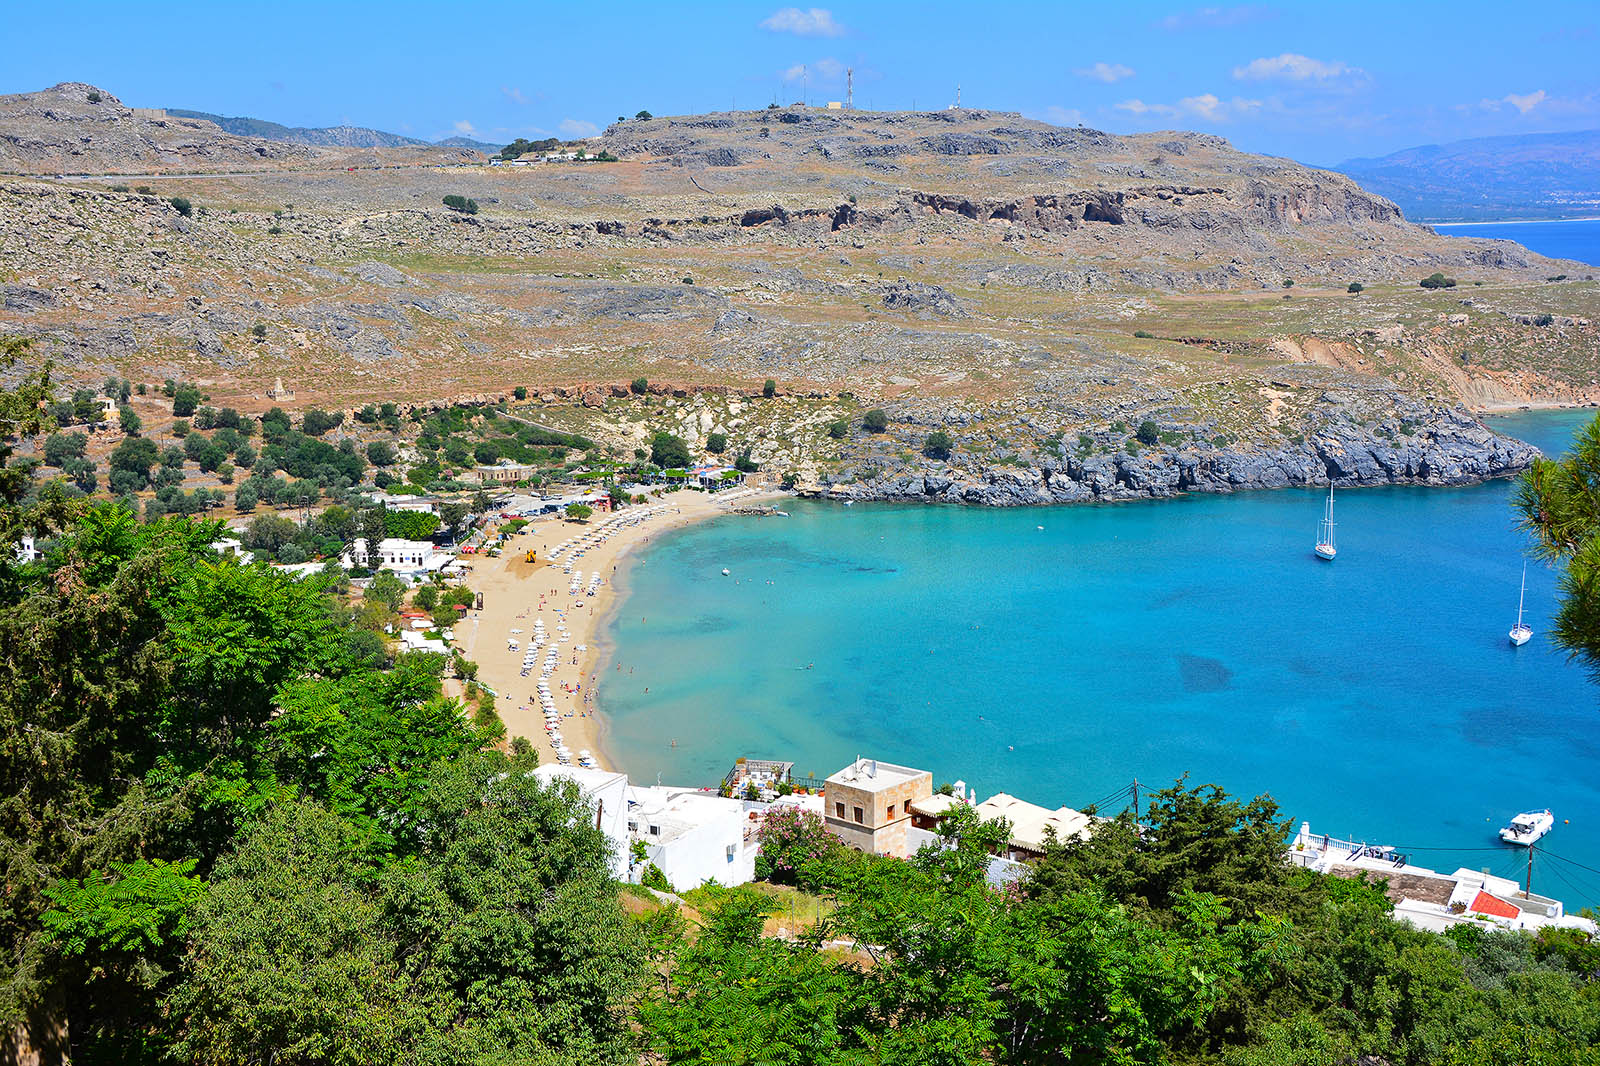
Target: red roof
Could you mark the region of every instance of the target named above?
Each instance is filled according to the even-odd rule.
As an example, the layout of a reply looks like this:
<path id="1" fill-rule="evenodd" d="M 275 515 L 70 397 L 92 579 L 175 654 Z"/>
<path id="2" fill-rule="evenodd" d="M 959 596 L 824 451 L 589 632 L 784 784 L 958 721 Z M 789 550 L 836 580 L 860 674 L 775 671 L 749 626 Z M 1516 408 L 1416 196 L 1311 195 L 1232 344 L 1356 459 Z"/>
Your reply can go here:
<path id="1" fill-rule="evenodd" d="M 1520 915 L 1520 911 L 1513 905 L 1489 894 L 1480 890 L 1474 899 L 1469 909 L 1475 912 L 1491 916 L 1514 919 Z"/>

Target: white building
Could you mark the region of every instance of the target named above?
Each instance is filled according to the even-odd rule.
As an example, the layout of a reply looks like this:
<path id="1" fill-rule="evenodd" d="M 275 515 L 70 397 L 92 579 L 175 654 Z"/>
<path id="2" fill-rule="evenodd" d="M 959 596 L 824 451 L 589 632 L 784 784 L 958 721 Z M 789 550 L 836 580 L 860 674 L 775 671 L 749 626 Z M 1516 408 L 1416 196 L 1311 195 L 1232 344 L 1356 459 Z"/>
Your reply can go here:
<path id="1" fill-rule="evenodd" d="M 1547 926 L 1581 929 L 1592 936 L 1600 931 L 1600 925 L 1586 918 L 1566 914 L 1562 901 L 1525 891 L 1513 880 L 1463 868 L 1449 874 L 1411 865 L 1393 849 L 1340 840 L 1312 833 L 1304 821 L 1287 852 L 1292 863 L 1335 876 L 1384 880 L 1395 918 L 1429 931 L 1442 933 L 1453 926 L 1469 923 L 1487 923 L 1508 929 L 1535 930 Z"/>
<path id="2" fill-rule="evenodd" d="M 532 773 L 546 787 L 562 779 L 574 782 L 593 813 L 596 827 L 604 833 L 611 847 L 612 874 L 618 881 L 627 881 L 629 870 L 629 838 L 627 824 L 630 819 L 627 795 L 629 788 L 626 775 L 597 769 L 557 765 L 540 765 Z"/>
<path id="3" fill-rule="evenodd" d="M 369 553 L 366 538 L 357 538 L 348 552 L 340 560 L 345 567 L 359 566 L 374 570 L 389 569 L 398 572 L 437 571 L 455 558 L 451 553 L 442 551 L 429 541 L 416 541 L 399 538 L 386 538 L 379 542 L 376 554 Z"/>
<path id="4" fill-rule="evenodd" d="M 673 888 L 680 891 L 696 888 L 712 880 L 726 887 L 752 882 L 756 849 L 753 837 L 747 844 L 746 829 L 754 825 L 746 815 L 743 802 L 694 789 L 657 786 L 630 788 L 626 823 L 630 840 L 644 843 L 648 862 L 659 868 Z M 643 872 L 636 868 L 635 879 Z"/>
<path id="5" fill-rule="evenodd" d="M 1086 838 L 1092 830 L 1094 820 L 1089 815 L 1067 807 L 1050 810 L 1001 792 L 976 806 L 980 820 L 987 822 L 1004 818 L 1011 826 L 1006 858 L 1023 862 L 1043 856 L 1051 829 L 1057 842 L 1064 843 L 1075 838 Z"/>

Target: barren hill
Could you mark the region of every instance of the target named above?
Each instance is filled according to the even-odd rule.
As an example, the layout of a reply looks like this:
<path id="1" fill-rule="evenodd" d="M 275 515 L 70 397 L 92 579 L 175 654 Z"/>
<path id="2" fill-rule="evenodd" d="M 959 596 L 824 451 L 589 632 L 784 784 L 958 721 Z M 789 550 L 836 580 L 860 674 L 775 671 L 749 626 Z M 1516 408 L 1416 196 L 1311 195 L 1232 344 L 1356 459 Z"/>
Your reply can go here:
<path id="1" fill-rule="evenodd" d="M 384 139 L 357 136 L 363 131 L 306 131 L 309 144 L 227 132 L 211 121 L 155 109 L 131 109 L 107 91 L 85 83 L 62 83 L 40 92 L 0 96 L 0 172 L 15 174 L 132 174 L 200 171 L 204 172 L 373 165 L 440 164 L 481 160 L 480 153 L 468 149 L 394 144 Z"/>
<path id="2" fill-rule="evenodd" d="M 266 386 L 281 374 L 307 405 L 531 393 L 525 416 L 586 431 L 627 453 L 657 427 L 699 441 L 716 428 L 769 469 L 843 493 L 1027 503 L 1309 482 L 1460 481 L 1516 470 L 1527 452 L 1495 437 L 1456 406 L 1600 400 L 1600 340 L 1593 268 L 1547 260 L 1509 242 L 1440 237 L 1342 175 L 1236 151 L 1221 139 L 1187 132 L 1120 137 L 992 112 L 869 113 L 792 109 L 619 122 L 592 145 L 620 161 L 358 171 L 297 169 L 153 180 L 150 195 L 114 190 L 112 181 L 0 183 L 0 331 L 29 333 L 73 375 L 201 379 L 220 402 L 261 410 Z M 891 415 L 889 433 L 834 435 L 832 424 L 878 405 Z M 935 428 L 954 438 L 950 457 L 921 454 Z M 475 199 L 476 215 L 446 209 L 445 194 Z M 1423 290 L 1417 281 L 1438 271 L 1458 284 Z M 186 218 L 166 202 L 175 195 L 196 205 Z M 640 398 L 626 384 L 643 375 L 653 386 Z M 767 377 L 779 383 L 776 399 L 758 397 Z M 1133 436 L 1149 420 L 1157 443 Z"/>

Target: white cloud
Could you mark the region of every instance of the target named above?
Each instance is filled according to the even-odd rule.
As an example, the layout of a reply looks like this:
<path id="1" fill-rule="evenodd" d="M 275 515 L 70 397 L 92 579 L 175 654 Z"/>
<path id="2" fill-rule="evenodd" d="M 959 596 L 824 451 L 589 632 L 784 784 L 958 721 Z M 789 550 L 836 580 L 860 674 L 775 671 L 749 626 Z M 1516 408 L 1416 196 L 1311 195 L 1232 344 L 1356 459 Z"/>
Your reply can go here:
<path id="1" fill-rule="evenodd" d="M 456 134 L 466 136 L 474 136 L 477 132 L 473 124 L 464 119 L 456 121 L 453 125 Z"/>
<path id="2" fill-rule="evenodd" d="M 1135 98 L 1120 102 L 1115 105 L 1116 109 L 1126 111 L 1135 115 L 1155 114 L 1176 115 L 1178 110 L 1170 105 L 1154 104 L 1148 104 L 1140 99 Z"/>
<path id="3" fill-rule="evenodd" d="M 1273 17 L 1276 12 L 1258 5 L 1237 5 L 1228 7 L 1206 7 L 1170 15 L 1161 20 L 1158 25 L 1169 31 L 1179 31 L 1198 28 L 1226 28 Z"/>
<path id="4" fill-rule="evenodd" d="M 799 36 L 840 36 L 845 32 L 843 27 L 836 22 L 828 9 L 817 8 L 801 9 L 794 7 L 786 7 L 778 10 L 760 23 L 761 27 L 774 32 L 792 33 Z"/>
<path id="5" fill-rule="evenodd" d="M 815 83 L 839 80 L 844 74 L 846 69 L 844 63 L 832 58 L 824 58 L 809 64 L 796 64 L 781 72 L 780 76 L 784 82 L 789 83 L 805 80 Z"/>
<path id="6" fill-rule="evenodd" d="M 1543 89 L 1527 94 L 1509 94 L 1504 97 L 1504 101 L 1517 109 L 1519 113 L 1526 114 L 1545 101 L 1547 94 Z"/>
<path id="7" fill-rule="evenodd" d="M 1044 109 L 1042 116 L 1045 121 L 1059 126 L 1070 126 L 1082 124 L 1084 116 L 1080 110 L 1072 108 L 1067 108 L 1057 105 L 1052 105 Z"/>
<path id="8" fill-rule="evenodd" d="M 569 118 L 564 118 L 559 123 L 557 129 L 562 136 L 569 139 L 578 139 L 596 136 L 599 132 L 599 128 L 591 122 Z"/>
<path id="9" fill-rule="evenodd" d="M 1302 82 L 1362 81 L 1368 76 L 1364 70 L 1350 66 L 1342 61 L 1324 61 L 1293 53 L 1285 53 L 1277 56 L 1256 58 L 1247 65 L 1233 68 L 1233 78 L 1240 80 L 1266 80 L 1273 79 Z"/>
<path id="10" fill-rule="evenodd" d="M 508 98 L 519 105 L 526 105 L 530 102 L 520 88 L 508 86 L 502 86 L 500 91 Z"/>
<path id="11" fill-rule="evenodd" d="M 1133 69 L 1122 64 L 1108 63 L 1101 61 L 1088 68 L 1078 68 L 1074 72 L 1077 76 L 1100 81 L 1109 84 L 1132 76 L 1136 73 Z"/>
<path id="12" fill-rule="evenodd" d="M 1262 101 L 1238 97 L 1226 100 L 1209 93 L 1184 98 L 1176 104 L 1149 103 L 1137 98 L 1124 101 L 1115 105 L 1116 109 L 1138 116 L 1152 115 L 1167 118 L 1191 117 L 1213 122 L 1224 122 L 1253 115 L 1263 107 Z"/>

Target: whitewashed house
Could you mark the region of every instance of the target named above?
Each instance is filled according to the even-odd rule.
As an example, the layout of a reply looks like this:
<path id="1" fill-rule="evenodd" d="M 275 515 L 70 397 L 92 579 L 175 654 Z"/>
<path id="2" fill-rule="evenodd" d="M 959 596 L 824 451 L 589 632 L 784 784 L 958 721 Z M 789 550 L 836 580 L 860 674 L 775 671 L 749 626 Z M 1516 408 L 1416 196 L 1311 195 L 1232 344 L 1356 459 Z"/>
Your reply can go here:
<path id="1" fill-rule="evenodd" d="M 675 890 L 690 890 L 713 880 L 724 886 L 734 886 L 754 881 L 755 841 L 745 841 L 746 826 L 753 825 L 746 815 L 744 802 L 693 789 L 661 786 L 629 788 L 627 827 L 630 840 L 644 843 L 648 862 L 658 867 Z M 642 874 L 642 867 L 634 869 L 634 880 Z"/>
<path id="2" fill-rule="evenodd" d="M 380 541 L 375 553 L 369 552 L 365 538 L 357 538 L 340 561 L 347 568 L 358 566 L 374 570 L 387 569 L 400 573 L 431 572 L 441 569 L 455 558 L 450 552 L 442 551 L 429 541 L 416 541 L 399 538 L 386 538 Z"/>

